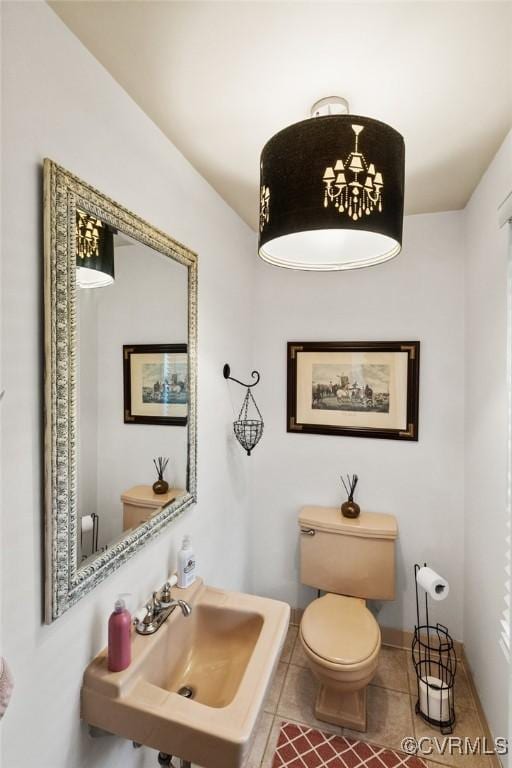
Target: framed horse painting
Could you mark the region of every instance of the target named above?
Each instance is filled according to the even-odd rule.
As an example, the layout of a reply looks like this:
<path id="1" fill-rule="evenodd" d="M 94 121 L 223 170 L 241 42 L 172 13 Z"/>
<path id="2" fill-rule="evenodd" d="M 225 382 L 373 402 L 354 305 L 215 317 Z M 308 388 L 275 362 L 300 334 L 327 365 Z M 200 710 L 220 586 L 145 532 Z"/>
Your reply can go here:
<path id="1" fill-rule="evenodd" d="M 419 377 L 420 341 L 396 342 L 287 342 L 287 432 L 321 434 L 418 441 Z"/>
<path id="2" fill-rule="evenodd" d="M 186 344 L 123 345 L 124 411 L 124 424 L 151 424 L 181 426 L 187 425 L 188 405 L 188 357 Z"/>

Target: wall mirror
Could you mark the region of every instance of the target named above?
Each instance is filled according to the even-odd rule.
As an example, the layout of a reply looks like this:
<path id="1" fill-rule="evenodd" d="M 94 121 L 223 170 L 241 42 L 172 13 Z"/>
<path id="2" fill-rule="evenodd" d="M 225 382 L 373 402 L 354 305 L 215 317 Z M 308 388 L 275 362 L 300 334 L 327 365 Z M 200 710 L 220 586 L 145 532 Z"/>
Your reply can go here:
<path id="1" fill-rule="evenodd" d="M 46 622 L 53 621 L 148 542 L 196 499 L 196 319 L 197 255 L 51 161 L 44 162 L 45 289 L 45 486 Z M 152 459 L 169 458 L 163 479 L 169 486 L 152 487 L 158 476 Z"/>

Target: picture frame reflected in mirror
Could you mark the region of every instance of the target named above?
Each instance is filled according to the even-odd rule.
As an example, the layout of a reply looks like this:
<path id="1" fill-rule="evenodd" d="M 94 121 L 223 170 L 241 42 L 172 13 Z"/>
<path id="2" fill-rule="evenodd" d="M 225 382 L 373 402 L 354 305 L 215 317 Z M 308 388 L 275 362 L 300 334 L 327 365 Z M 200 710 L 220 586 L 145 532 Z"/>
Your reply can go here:
<path id="1" fill-rule="evenodd" d="M 145 345 L 123 345 L 124 412 L 124 424 L 151 424 L 181 426 L 186 426 L 188 409 L 188 360 L 186 344 L 149 344 Z"/>

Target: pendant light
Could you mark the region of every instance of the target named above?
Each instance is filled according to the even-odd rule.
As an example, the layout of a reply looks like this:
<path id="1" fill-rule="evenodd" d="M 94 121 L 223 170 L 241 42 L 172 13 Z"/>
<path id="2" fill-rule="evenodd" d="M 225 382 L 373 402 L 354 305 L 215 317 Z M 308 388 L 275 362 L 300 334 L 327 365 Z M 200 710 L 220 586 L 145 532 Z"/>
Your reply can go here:
<path id="1" fill-rule="evenodd" d="M 77 266 L 77 286 L 81 288 L 94 288 L 106 286 L 112 284 L 114 280 L 114 230 L 97 218 L 77 208 L 77 230 L 76 234 L 77 252 L 76 262 Z"/>
<path id="2" fill-rule="evenodd" d="M 306 270 L 339 270 L 360 268 L 385 262 L 400 253 L 402 238 L 404 179 L 404 138 L 389 125 L 374 119 L 349 114 L 347 101 L 339 97 L 329 97 L 316 103 L 311 110 L 312 117 L 281 130 L 267 142 L 261 152 L 259 254 L 262 259 L 277 266 Z"/>

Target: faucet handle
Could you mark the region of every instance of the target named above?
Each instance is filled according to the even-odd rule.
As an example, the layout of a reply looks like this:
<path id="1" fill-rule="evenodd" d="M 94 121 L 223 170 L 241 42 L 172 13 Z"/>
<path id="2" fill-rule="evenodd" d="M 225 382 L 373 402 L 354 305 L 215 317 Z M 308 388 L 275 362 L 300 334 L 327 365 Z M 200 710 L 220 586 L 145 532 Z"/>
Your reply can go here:
<path id="1" fill-rule="evenodd" d="M 146 613 L 141 623 L 145 626 L 151 625 L 153 622 L 155 617 L 155 613 L 154 606 L 152 600 L 146 604 L 145 609 L 146 607 Z"/>
<path id="2" fill-rule="evenodd" d="M 162 607 L 160 600 L 158 599 L 158 595 L 157 591 L 154 591 L 152 595 L 152 601 L 153 612 L 155 613 L 159 611 Z"/>
<path id="3" fill-rule="evenodd" d="M 166 581 L 162 587 L 160 593 L 160 600 L 162 607 L 166 607 L 170 603 L 172 599 L 171 594 L 171 586 L 169 581 Z"/>

